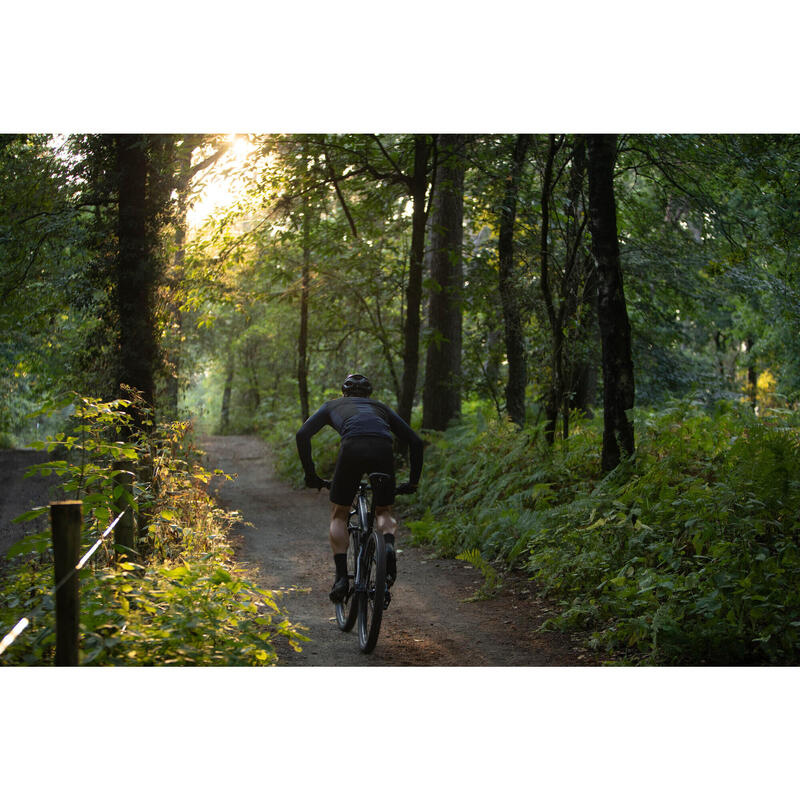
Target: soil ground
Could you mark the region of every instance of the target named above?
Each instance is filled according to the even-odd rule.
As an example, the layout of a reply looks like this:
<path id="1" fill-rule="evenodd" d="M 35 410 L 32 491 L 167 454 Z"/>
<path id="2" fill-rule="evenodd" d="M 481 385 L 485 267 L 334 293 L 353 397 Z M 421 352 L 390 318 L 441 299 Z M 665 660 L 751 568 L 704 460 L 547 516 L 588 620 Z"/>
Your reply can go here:
<path id="1" fill-rule="evenodd" d="M 523 575 L 505 575 L 501 590 L 488 600 L 470 601 L 484 582 L 479 572 L 464 562 L 436 557 L 429 549 L 409 546 L 410 534 L 401 527 L 397 535 L 398 576 L 375 650 L 367 656 L 360 652 L 356 632 L 342 633 L 338 628 L 328 596 L 333 577 L 333 563 L 327 537 L 329 506 L 326 492 L 293 489 L 275 477 L 266 443 L 254 436 L 205 437 L 202 442 L 208 466 L 236 476 L 232 481 L 215 478 L 210 489 L 224 507 L 241 512 L 243 523 L 235 525 L 233 536 L 236 557 L 250 578 L 265 588 L 287 590 L 281 601 L 290 621 L 303 627 L 310 638 L 299 654 L 279 640 L 280 665 L 290 666 L 573 666 L 597 664 L 596 656 L 582 644 L 580 637 L 537 630 L 553 609 L 536 597 L 532 586 Z M 25 534 L 47 527 L 47 515 L 16 525 L 10 521 L 20 514 L 53 499 L 54 478 L 23 477 L 27 467 L 49 457 L 35 450 L 0 450 L 0 557 Z"/>
<path id="2" fill-rule="evenodd" d="M 37 506 L 47 505 L 50 500 L 56 499 L 52 489 L 58 481 L 54 476 L 49 477 L 33 476 L 28 478 L 24 477 L 28 466 L 48 460 L 52 457 L 48 453 L 34 450 L 0 450 L 0 556 L 4 555 L 10 546 L 27 534 L 41 531 L 48 527 L 49 523 L 46 513 L 25 523 L 13 523 L 12 520 L 21 514 Z"/>
<path id="3" fill-rule="evenodd" d="M 409 546 L 410 534 L 401 528 L 397 535 L 398 576 L 375 650 L 367 656 L 359 651 L 356 629 L 346 634 L 338 629 L 328 595 L 333 578 L 333 563 L 327 537 L 329 506 L 326 492 L 293 489 L 275 478 L 267 448 L 261 440 L 247 436 L 214 436 L 201 440 L 208 466 L 236 476 L 234 481 L 214 479 L 211 490 L 225 508 L 239 510 L 245 524 L 236 524 L 234 539 L 237 560 L 248 570 L 249 577 L 265 588 L 290 590 L 282 599 L 290 620 L 306 628 L 310 640 L 299 654 L 284 645 L 278 649 L 282 666 L 572 666 L 596 664 L 596 657 L 574 636 L 536 630 L 552 610 L 533 594 L 531 585 L 523 576 L 506 575 L 502 589 L 490 600 L 469 601 L 483 582 L 480 572 L 461 561 L 438 558 L 427 549 Z"/>

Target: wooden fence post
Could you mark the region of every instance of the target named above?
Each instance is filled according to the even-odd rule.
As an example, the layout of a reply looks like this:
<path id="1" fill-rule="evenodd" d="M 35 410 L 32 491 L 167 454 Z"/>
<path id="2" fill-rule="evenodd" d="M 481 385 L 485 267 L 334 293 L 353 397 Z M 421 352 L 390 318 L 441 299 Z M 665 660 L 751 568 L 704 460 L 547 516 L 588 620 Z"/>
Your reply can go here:
<path id="1" fill-rule="evenodd" d="M 114 505 L 116 516 L 124 510 L 125 514 L 114 529 L 114 538 L 116 543 L 135 551 L 134 515 L 127 496 L 133 494 L 133 484 L 132 465 L 127 462 L 113 462 L 113 470 L 122 470 L 114 478 L 114 488 L 116 492 L 120 486 L 124 487 L 125 494 L 119 496 Z"/>
<path id="2" fill-rule="evenodd" d="M 80 535 L 82 526 L 82 501 L 62 501 L 50 503 L 51 526 L 54 555 L 54 572 L 56 586 L 76 567 L 79 556 Z M 56 666 L 78 666 L 79 612 L 79 578 L 76 571 L 56 592 L 55 605 L 56 631 L 56 647 L 55 662 Z"/>

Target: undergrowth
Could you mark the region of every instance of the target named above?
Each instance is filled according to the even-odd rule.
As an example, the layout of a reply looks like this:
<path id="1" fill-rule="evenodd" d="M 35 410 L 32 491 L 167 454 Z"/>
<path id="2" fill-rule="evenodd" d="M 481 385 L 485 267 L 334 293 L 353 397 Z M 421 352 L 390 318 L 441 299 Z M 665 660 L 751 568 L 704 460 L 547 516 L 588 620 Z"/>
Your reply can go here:
<path id="1" fill-rule="evenodd" d="M 149 434 L 121 442 L 119 434 L 131 425 L 130 402 L 118 400 L 106 403 L 90 398 L 76 398 L 71 428 L 37 445 L 56 458 L 30 470 L 62 477 L 61 494 L 83 501 L 84 524 L 81 552 L 85 552 L 107 525 L 120 499 L 128 499 L 138 513 L 140 525 L 135 552 L 111 544 L 113 533 L 80 573 L 80 663 L 99 665 L 267 665 L 277 663 L 276 640 L 281 636 L 296 650 L 305 638 L 280 607 L 281 593 L 261 589 L 246 579 L 233 560 L 228 535 L 238 516 L 220 509 L 205 490 L 214 473 L 203 468 L 187 422 L 152 427 Z M 4 635 L 20 618 L 38 610 L 27 630 L 0 657 L 1 664 L 31 665 L 52 664 L 55 647 L 51 535 L 49 530 L 26 537 L 9 550 L 0 577 L 0 627 Z M 137 475 L 133 496 L 124 497 L 115 485 L 115 463 L 123 458 Z M 23 520 L 48 510 L 40 508 L 23 515 Z"/>
<path id="2" fill-rule="evenodd" d="M 432 545 L 445 557 L 476 550 L 482 559 L 525 570 L 544 595 L 557 599 L 561 611 L 546 625 L 560 629 L 589 631 L 591 644 L 619 663 L 680 664 L 794 664 L 800 660 L 800 516 L 800 436 L 792 415 L 775 413 L 759 420 L 732 406 L 719 406 L 711 412 L 698 404 L 684 403 L 657 411 L 636 412 L 637 456 L 604 477 L 600 471 L 601 423 L 576 422 L 572 437 L 548 449 L 536 428 L 522 431 L 479 414 L 439 436 L 428 449 L 420 492 L 412 499 L 410 528 L 415 542 Z"/>
<path id="3" fill-rule="evenodd" d="M 527 574 L 539 592 L 559 607 L 544 627 L 585 632 L 591 645 L 613 663 L 665 665 L 797 664 L 800 660 L 800 433 L 797 414 L 768 409 L 756 420 L 748 408 L 722 402 L 711 408 L 689 401 L 635 413 L 637 455 L 606 476 L 601 471 L 602 420 L 571 420 L 571 437 L 548 447 L 540 425 L 521 430 L 477 409 L 445 433 L 424 432 L 429 443 L 419 493 L 397 499 L 401 519 L 412 532 L 412 542 L 432 546 L 441 556 L 462 559 L 481 569 L 485 581 L 481 596 L 491 594 L 500 579 L 489 570 L 518 569 Z M 276 426 L 269 436 L 280 475 L 300 486 L 302 479 L 291 426 Z M 329 475 L 335 459 L 337 438 L 315 438 L 314 453 L 320 474 Z"/>

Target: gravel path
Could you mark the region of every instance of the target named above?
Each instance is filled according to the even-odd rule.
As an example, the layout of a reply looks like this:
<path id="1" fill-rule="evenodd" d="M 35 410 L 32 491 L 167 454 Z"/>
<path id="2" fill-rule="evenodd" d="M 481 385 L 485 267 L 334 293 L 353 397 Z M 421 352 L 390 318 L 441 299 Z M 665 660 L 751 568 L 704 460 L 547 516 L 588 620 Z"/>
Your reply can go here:
<path id="1" fill-rule="evenodd" d="M 547 607 L 532 596 L 527 581 L 520 577 L 507 579 L 503 590 L 489 601 L 466 602 L 483 582 L 478 572 L 463 562 L 436 558 L 424 549 L 408 547 L 408 533 L 398 532 L 398 579 L 392 591 L 392 603 L 384 615 L 379 641 L 372 655 L 361 654 L 355 630 L 344 634 L 338 629 L 328 595 L 333 576 L 333 563 L 327 539 L 329 503 L 325 492 L 292 489 L 275 478 L 266 445 L 254 436 L 207 437 L 201 441 L 209 466 L 238 476 L 234 481 L 214 480 L 211 490 L 225 508 L 240 510 L 245 524 L 235 526 L 236 557 L 249 570 L 252 578 L 266 589 L 295 588 L 284 599 L 290 620 L 305 627 L 311 639 L 299 654 L 284 646 L 280 649 L 281 664 L 290 666 L 429 665 L 449 666 L 590 665 L 594 660 L 577 639 L 561 634 L 535 632 L 547 613 Z"/>

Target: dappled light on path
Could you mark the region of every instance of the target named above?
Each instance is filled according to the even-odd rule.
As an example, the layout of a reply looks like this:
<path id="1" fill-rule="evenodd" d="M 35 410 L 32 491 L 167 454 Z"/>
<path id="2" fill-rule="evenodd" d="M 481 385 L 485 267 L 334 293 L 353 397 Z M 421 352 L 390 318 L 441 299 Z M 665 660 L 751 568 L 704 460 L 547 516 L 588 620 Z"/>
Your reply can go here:
<path id="1" fill-rule="evenodd" d="M 254 436 L 212 437 L 202 441 L 209 464 L 237 477 L 234 481 L 215 480 L 212 489 L 224 506 L 240 510 L 244 522 L 233 531 L 237 559 L 244 564 L 250 576 L 265 588 L 295 587 L 281 599 L 291 621 L 304 627 L 310 639 L 299 654 L 279 643 L 280 663 L 289 666 L 450 666 L 575 665 L 592 663 L 590 657 L 567 636 L 556 633 L 539 633 L 535 630 L 544 618 L 541 605 L 513 587 L 494 598 L 479 602 L 466 602 L 482 584 L 477 572 L 464 562 L 434 558 L 430 553 L 409 546 L 410 533 L 399 531 L 399 573 L 375 651 L 367 657 L 359 651 L 356 631 L 342 633 L 336 624 L 328 594 L 334 571 L 327 540 L 328 502 L 326 494 L 292 488 L 275 479 L 266 445 Z"/>

